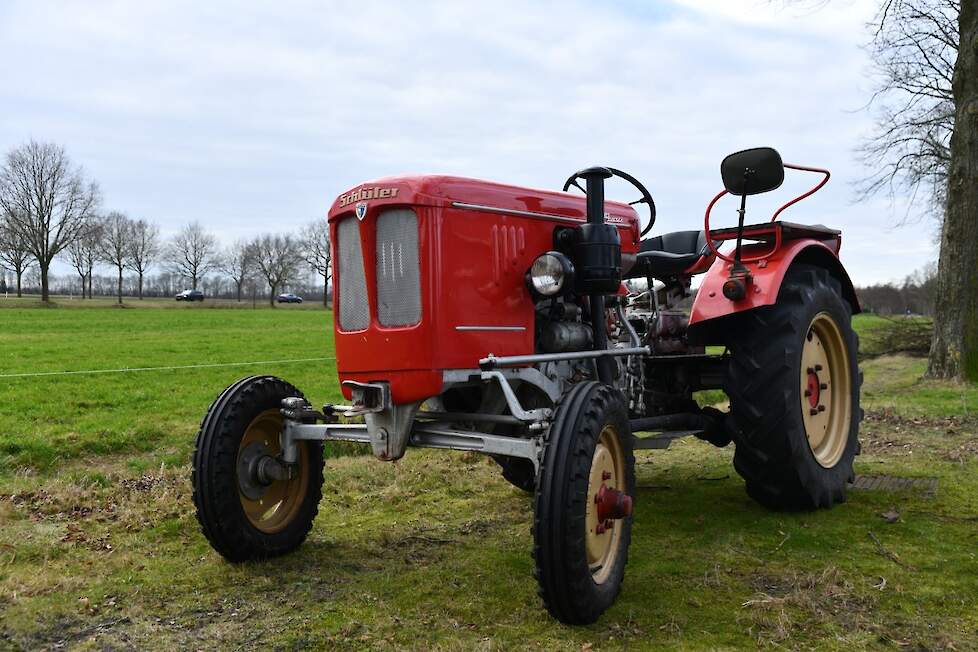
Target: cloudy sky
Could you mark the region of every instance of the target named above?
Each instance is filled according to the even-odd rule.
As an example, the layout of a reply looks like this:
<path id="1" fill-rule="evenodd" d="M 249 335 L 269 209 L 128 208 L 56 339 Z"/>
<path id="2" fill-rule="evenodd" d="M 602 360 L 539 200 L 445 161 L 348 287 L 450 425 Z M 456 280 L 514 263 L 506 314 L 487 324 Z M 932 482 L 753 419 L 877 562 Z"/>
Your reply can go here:
<path id="1" fill-rule="evenodd" d="M 835 175 L 827 188 L 793 209 L 787 219 L 823 223 L 844 229 L 843 259 L 858 284 L 899 278 L 937 257 L 932 224 L 925 221 L 894 229 L 907 208 L 902 198 L 855 203 L 854 183 L 868 172 L 855 159 L 854 150 L 872 125 L 864 106 L 873 88 L 863 45 L 876 4 L 873 0 L 834 0 L 815 9 L 758 0 L 698 0 L 595 2 L 403 2 L 285 0 L 258 2 L 157 0 L 68 2 L 0 0 L 0 151 L 33 139 L 59 142 L 101 184 L 106 207 L 156 221 L 166 234 L 197 219 L 226 241 L 267 231 L 291 229 L 322 215 L 335 196 L 361 181 L 402 172 L 444 172 L 546 188 L 558 187 L 569 172 L 591 164 L 608 164 L 631 172 L 647 184 L 659 205 L 657 232 L 699 227 L 706 203 L 720 187 L 718 164 L 725 153 L 750 146 L 773 145 L 787 161 L 829 167 Z M 791 176 L 778 197 L 760 197 L 748 214 L 761 222 L 775 203 L 813 179 Z M 720 222 L 734 222 L 733 203 L 720 206 Z M 608 196 L 632 199 L 623 187 Z"/>

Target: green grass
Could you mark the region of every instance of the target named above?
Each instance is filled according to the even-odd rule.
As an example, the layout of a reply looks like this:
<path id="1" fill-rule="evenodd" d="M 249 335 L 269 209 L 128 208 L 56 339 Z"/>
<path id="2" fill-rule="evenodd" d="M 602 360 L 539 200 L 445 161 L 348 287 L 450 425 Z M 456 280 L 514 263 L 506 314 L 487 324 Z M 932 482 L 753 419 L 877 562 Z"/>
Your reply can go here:
<path id="1" fill-rule="evenodd" d="M 978 387 L 920 380 L 924 362 L 898 355 L 865 361 L 863 447 L 857 473 L 939 478 L 936 496 L 907 492 L 851 492 L 849 501 L 833 510 L 802 514 L 768 513 L 748 499 L 731 464 L 732 450 L 681 439 L 670 450 L 638 453 L 637 515 L 626 581 L 620 600 L 595 626 L 568 628 L 549 620 L 536 597 L 530 555 L 531 500 L 502 480 L 494 463 L 473 454 L 415 450 L 393 465 L 358 456 L 330 459 L 319 517 L 307 543 L 293 555 L 261 564 L 230 565 L 219 559 L 199 533 L 190 501 L 187 460 L 200 417 L 217 392 L 238 377 L 252 373 L 281 374 L 318 402 L 338 399 L 333 361 L 85 375 L 0 379 L 0 648 L 157 649 L 347 649 L 532 650 L 705 649 L 975 649 L 978 645 L 978 584 L 973 573 L 978 566 Z M 331 357 L 331 315 L 320 310 L 214 310 L 160 303 L 136 308 L 37 309 L 23 306 L 0 311 L 0 374 Z M 856 319 L 860 331 L 874 327 L 871 316 Z M 888 523 L 880 514 L 899 511 L 897 522 Z"/>
<path id="2" fill-rule="evenodd" d="M 184 461 L 197 424 L 218 391 L 246 374 L 271 374 L 285 377 L 307 391 L 311 401 L 338 401 L 334 360 L 119 373 L 54 375 L 35 377 L 3 377 L 18 374 L 256 362 L 333 357 L 331 313 L 322 310 L 268 309 L 215 310 L 181 304 L 179 309 L 123 309 L 115 308 L 37 309 L 13 308 L 0 311 L 3 326 L 0 336 L 0 475 L 23 468 L 42 471 L 71 460 L 98 455 L 126 454 L 130 464 L 137 468 Z"/>

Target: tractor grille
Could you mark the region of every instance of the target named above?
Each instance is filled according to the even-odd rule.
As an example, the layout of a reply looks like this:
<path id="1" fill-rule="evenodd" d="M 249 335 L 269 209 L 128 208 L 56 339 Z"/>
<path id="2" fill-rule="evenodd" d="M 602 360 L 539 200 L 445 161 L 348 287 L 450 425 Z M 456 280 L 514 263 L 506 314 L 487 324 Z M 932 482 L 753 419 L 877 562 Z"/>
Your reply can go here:
<path id="1" fill-rule="evenodd" d="M 416 214 L 411 209 L 393 209 L 385 211 L 378 216 L 376 224 L 376 264 L 378 320 L 381 325 L 389 327 L 414 325 L 419 322 L 421 317 L 419 249 L 418 242 L 418 222 Z"/>
<path id="2" fill-rule="evenodd" d="M 339 322 L 341 330 L 346 331 L 366 330 L 370 322 L 369 308 L 359 226 L 358 220 L 354 217 L 349 217 L 340 222 L 337 229 L 337 243 L 339 282 Z"/>

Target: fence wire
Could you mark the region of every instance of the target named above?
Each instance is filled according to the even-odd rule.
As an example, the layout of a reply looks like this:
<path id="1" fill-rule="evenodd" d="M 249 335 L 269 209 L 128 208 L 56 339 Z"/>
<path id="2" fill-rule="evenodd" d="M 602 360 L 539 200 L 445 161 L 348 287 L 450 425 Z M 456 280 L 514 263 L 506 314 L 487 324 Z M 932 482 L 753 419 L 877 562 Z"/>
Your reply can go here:
<path id="1" fill-rule="evenodd" d="M 179 365 L 148 367 L 132 367 L 113 369 L 82 370 L 34 372 L 0 374 L 0 379 L 25 378 L 51 376 L 86 375 L 176 370 L 228 367 L 251 366 L 255 365 L 284 364 L 336 360 L 335 356 L 331 357 L 324 357 L 293 359 L 267 360 L 263 361 L 218 363 L 211 363 L 188 365 Z"/>

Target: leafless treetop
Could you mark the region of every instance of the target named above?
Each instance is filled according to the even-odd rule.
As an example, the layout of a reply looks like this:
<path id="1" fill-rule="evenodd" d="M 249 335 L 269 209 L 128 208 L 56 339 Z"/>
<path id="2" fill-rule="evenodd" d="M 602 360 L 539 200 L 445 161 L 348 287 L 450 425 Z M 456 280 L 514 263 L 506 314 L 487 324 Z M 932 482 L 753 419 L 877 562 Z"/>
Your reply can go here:
<path id="1" fill-rule="evenodd" d="M 909 194 L 914 200 L 925 200 L 942 218 L 948 166 L 950 159 L 949 142 L 954 123 L 954 108 L 951 87 L 954 64 L 958 48 L 958 16 L 961 4 L 956 0 L 884 0 L 876 18 L 874 38 L 869 47 L 878 86 L 870 104 L 875 107 L 876 129 L 860 150 L 861 157 L 873 170 L 859 189 L 864 197 L 881 192 Z"/>
<path id="2" fill-rule="evenodd" d="M 53 258 L 76 238 L 96 210 L 100 197 L 97 184 L 86 181 L 81 168 L 73 166 L 62 147 L 54 144 L 31 142 L 9 151 L 0 170 L 0 206 L 6 214 L 9 227 L 21 237 L 44 271 Z"/>
<path id="3" fill-rule="evenodd" d="M 309 265 L 321 276 L 328 279 L 330 271 L 331 256 L 328 223 L 326 218 L 320 218 L 305 226 L 301 232 L 300 238 L 303 260 Z"/>
<path id="4" fill-rule="evenodd" d="M 218 242 L 213 235 L 205 231 L 198 222 L 194 222 L 184 227 L 172 240 L 167 250 L 167 257 L 171 265 L 173 272 L 191 280 L 194 290 L 198 280 L 208 272 L 216 267 L 219 262 L 218 253 Z"/>
<path id="5" fill-rule="evenodd" d="M 155 263 L 160 252 L 159 227 L 143 219 L 132 221 L 128 256 L 130 269 L 140 275 L 144 274 Z"/>
<path id="6" fill-rule="evenodd" d="M 114 211 L 107 215 L 102 224 L 100 243 L 100 257 L 103 261 L 120 269 L 128 265 L 130 260 L 129 255 L 132 237 L 132 222 L 126 215 L 120 212 Z"/>
<path id="7" fill-rule="evenodd" d="M 252 246 L 255 265 L 259 271 L 269 284 L 272 293 L 283 284 L 296 277 L 301 259 L 300 248 L 296 240 L 291 235 L 267 234 L 256 239 Z"/>
<path id="8" fill-rule="evenodd" d="M 98 219 L 91 219 L 85 228 L 66 250 L 67 257 L 70 263 L 80 276 L 88 276 L 99 259 L 102 222 Z"/>

